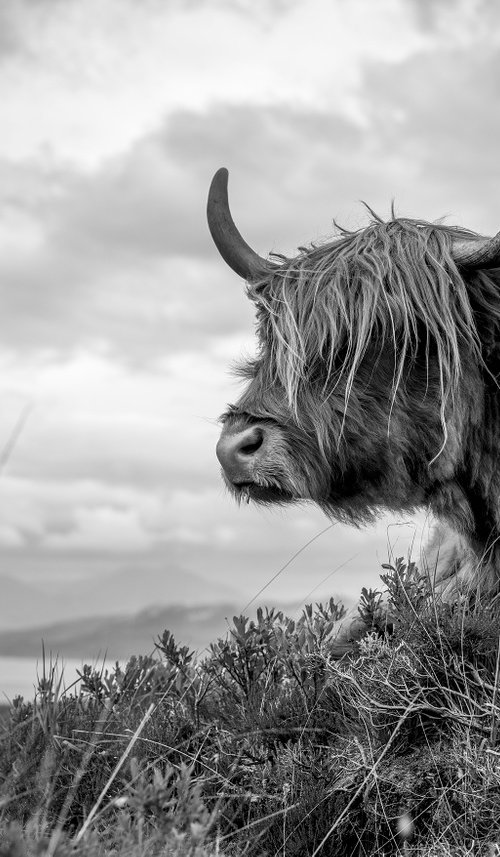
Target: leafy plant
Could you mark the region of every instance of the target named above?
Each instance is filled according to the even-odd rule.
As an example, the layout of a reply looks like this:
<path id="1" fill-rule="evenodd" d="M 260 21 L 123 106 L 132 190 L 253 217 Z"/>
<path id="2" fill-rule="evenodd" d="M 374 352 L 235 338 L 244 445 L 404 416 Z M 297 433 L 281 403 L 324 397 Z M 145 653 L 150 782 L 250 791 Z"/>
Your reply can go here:
<path id="1" fill-rule="evenodd" d="M 236 616 L 226 638 L 215 641 L 203 661 L 166 631 L 157 638 L 157 654 L 133 657 L 126 665 L 100 669 L 83 667 L 80 685 L 63 693 L 53 664 L 46 662 L 34 700 L 15 699 L 0 742 L 0 857 L 96 857 L 172 855 L 176 857 L 263 857 L 267 855 L 341 857 L 370 854 L 458 857 L 494 854 L 500 840 L 500 747 L 498 728 L 500 713 L 500 608 L 498 604 L 440 603 L 414 564 L 399 559 L 384 568 L 385 593 L 363 589 L 358 609 L 367 634 L 340 660 L 334 640 L 345 609 L 333 601 L 306 607 L 297 619 L 274 609 L 258 609 L 254 618 Z"/>

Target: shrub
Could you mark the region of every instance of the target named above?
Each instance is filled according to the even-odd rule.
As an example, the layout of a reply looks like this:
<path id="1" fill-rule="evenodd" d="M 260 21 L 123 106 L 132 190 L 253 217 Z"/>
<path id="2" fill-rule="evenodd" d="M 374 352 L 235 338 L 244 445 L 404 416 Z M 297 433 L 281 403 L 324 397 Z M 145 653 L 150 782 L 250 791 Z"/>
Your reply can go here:
<path id="1" fill-rule="evenodd" d="M 83 669 L 80 687 L 62 695 L 52 668 L 43 676 L 34 701 L 15 700 L 1 740 L 0 857 L 27 857 L 32 854 L 137 855 L 171 854 L 180 857 L 303 855 L 415 854 L 424 857 L 494 853 L 500 838 L 499 644 L 500 612 L 497 604 L 439 604 L 414 565 L 399 560 L 384 573 L 391 622 L 380 621 L 380 592 L 363 590 L 359 609 L 369 631 L 342 660 L 334 658 L 336 625 L 344 610 L 334 602 L 307 606 L 297 621 L 276 610 L 258 609 L 255 618 L 235 617 L 227 637 L 213 643 L 205 660 L 199 660 L 166 631 L 158 638 L 156 656 L 137 656 L 108 670 Z"/>

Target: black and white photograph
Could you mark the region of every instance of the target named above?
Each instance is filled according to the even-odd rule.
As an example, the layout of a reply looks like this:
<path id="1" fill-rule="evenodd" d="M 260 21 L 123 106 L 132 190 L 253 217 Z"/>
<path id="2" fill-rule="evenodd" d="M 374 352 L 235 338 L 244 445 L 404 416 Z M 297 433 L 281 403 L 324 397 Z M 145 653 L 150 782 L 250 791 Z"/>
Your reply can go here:
<path id="1" fill-rule="evenodd" d="M 500 5 L 489 0 L 0 0 L 0 857 L 493 857 L 500 854 L 500 70 Z"/>

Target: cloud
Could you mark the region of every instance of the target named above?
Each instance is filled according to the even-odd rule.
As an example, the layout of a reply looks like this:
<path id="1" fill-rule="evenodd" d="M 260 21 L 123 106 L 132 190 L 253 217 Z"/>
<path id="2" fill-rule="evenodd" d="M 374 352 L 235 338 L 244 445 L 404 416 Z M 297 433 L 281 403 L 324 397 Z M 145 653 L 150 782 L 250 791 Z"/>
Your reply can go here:
<path id="1" fill-rule="evenodd" d="M 240 3 L 140 3 L 117 0 L 73 0 L 67 3 L 15 2 L 5 22 L 5 31 L 11 34 L 0 80 L 0 124 L 7 129 L 0 141 L 0 151 L 16 160 L 44 152 L 93 169 L 103 157 L 125 151 L 153 127 L 161 114 L 168 115 L 185 107 L 200 111 L 222 98 L 236 104 L 331 104 L 332 96 L 340 109 L 354 110 L 352 91 L 357 85 L 359 56 L 383 56 L 387 61 L 407 54 L 418 40 L 401 4 L 384 0 L 374 16 L 366 0 L 332 4 L 326 0 L 254 4 Z M 397 41 L 391 37 L 391 26 L 401 29 Z M 290 48 L 297 43 L 301 44 L 290 63 Z M 43 105 L 33 123 L 33 105 Z"/>
<path id="2" fill-rule="evenodd" d="M 380 43 L 362 59 L 354 52 L 351 65 L 356 68 L 356 111 L 346 112 L 332 87 L 328 106 L 323 99 L 297 99 L 295 104 L 280 91 L 269 97 L 257 85 L 252 98 L 235 103 L 227 87 L 201 106 L 171 107 L 164 115 L 155 102 L 154 124 L 139 125 L 122 149 L 88 169 L 51 157 L 0 161 L 3 254 L 0 260 L 0 299 L 4 316 L 10 320 L 2 332 L 2 345 L 16 353 L 51 353 L 65 358 L 83 348 L 110 355 L 129 366 L 155 366 L 167 355 L 183 349 L 203 351 L 216 339 L 251 327 L 251 311 L 242 303 L 236 277 L 224 266 L 211 243 L 205 221 L 205 200 L 210 177 L 220 164 L 230 167 L 230 194 L 235 218 L 247 240 L 264 256 L 270 249 L 293 253 L 295 247 L 331 233 L 333 217 L 353 228 L 367 221 L 357 200 L 363 198 L 384 215 L 394 196 L 401 212 L 431 219 L 450 212 L 469 226 L 491 231 L 498 195 L 495 142 L 498 136 L 495 83 L 499 72 L 498 48 L 482 25 L 464 27 L 470 16 L 465 5 L 452 12 L 446 3 L 440 4 L 439 21 L 453 17 L 450 37 L 438 29 L 423 40 L 409 35 L 408 4 L 386 2 L 379 20 Z M 153 2 L 141 16 L 133 3 L 127 4 L 115 34 L 110 25 L 119 7 L 110 1 L 94 19 L 89 37 L 89 57 L 104 38 L 104 64 L 116 55 L 122 63 L 124 48 L 159 21 L 171 20 Z M 78 76 L 83 58 L 79 25 L 91 12 L 77 1 L 60 16 L 58 5 L 40 4 L 33 16 L 45 15 L 36 61 L 63 73 L 70 58 L 69 45 L 53 48 L 65 26 L 79 51 L 73 73 Z M 291 44 L 302 44 L 299 23 L 304 25 L 305 5 L 293 2 L 267 24 L 256 15 L 252 23 L 264 40 L 278 38 L 276 26 L 282 26 L 278 49 L 283 52 L 288 32 Z M 171 13 L 201 23 L 208 6 L 178 4 Z M 333 15 L 343 33 L 355 12 L 368 11 L 361 0 L 352 12 L 336 6 Z M 392 25 L 401 30 L 401 50 L 383 53 Z M 328 66 L 318 47 L 325 82 L 331 80 L 337 65 Z M 312 65 L 304 78 L 312 89 L 317 78 Z M 361 43 L 373 18 L 366 14 L 362 21 Z M 28 5 L 19 4 L 17 16 L 28 21 Z M 216 10 L 238 27 L 223 3 Z M 33 37 L 32 23 L 23 31 L 28 45 Z M 345 77 L 340 81 L 347 91 L 351 85 Z"/>
<path id="3" fill-rule="evenodd" d="M 60 481 L 86 480 L 125 486 L 148 486 L 154 490 L 182 484 L 198 491 L 208 484 L 219 485 L 214 448 L 219 429 L 215 422 L 214 403 L 222 410 L 232 387 L 226 376 L 226 365 L 220 356 L 207 354 L 203 361 L 195 353 L 166 360 L 162 372 L 138 371 L 133 373 L 108 360 L 83 354 L 68 364 L 50 363 L 40 364 L 33 374 L 29 361 L 23 370 L 9 371 L 9 363 L 0 363 L 2 411 L 0 444 L 5 446 L 26 404 L 31 402 L 32 406 L 20 435 L 8 461 L 6 473 L 21 478 Z"/>
<path id="4" fill-rule="evenodd" d="M 335 592 L 355 597 L 362 585 L 377 586 L 380 563 L 388 561 L 390 542 L 395 556 L 405 556 L 415 539 L 413 555 L 418 555 L 423 521 L 389 526 L 387 520 L 361 531 L 339 525 L 330 527 L 320 512 L 310 507 L 297 507 L 282 511 L 266 512 L 252 507 L 238 508 L 218 489 L 186 490 L 178 487 L 162 491 L 136 486 L 110 485 L 89 480 L 78 480 L 57 482 L 6 477 L 2 481 L 2 507 L 5 511 L 0 540 L 5 572 L 26 579 L 87 577 L 115 569 L 133 559 L 137 566 L 145 571 L 161 562 L 167 567 L 179 567 L 195 572 L 205 579 L 238 587 L 243 605 L 264 586 L 269 604 L 276 598 L 288 601 L 293 598 L 313 600 Z M 275 574 L 277 582 L 267 586 Z"/>
<path id="5" fill-rule="evenodd" d="M 417 24 L 424 32 L 438 36 L 448 43 L 456 39 L 468 43 L 486 37 L 491 40 L 495 33 L 495 27 L 498 23 L 500 18 L 500 11 L 496 0 L 463 0 L 459 3 L 454 0 L 407 0 L 408 5 L 412 10 Z"/>
<path id="6" fill-rule="evenodd" d="M 204 199 L 196 199 L 183 219 L 180 188 L 166 186 L 163 211 L 155 211 L 155 189 L 149 201 L 147 181 L 142 188 L 142 201 L 133 189 L 123 194 L 121 179 L 107 180 L 105 173 L 89 186 L 59 177 L 57 199 L 32 202 L 25 186 L 20 186 L 18 197 L 12 185 L 4 201 L 4 253 L 0 261 L 0 300 L 9 324 L 2 331 L 2 345 L 17 352 L 50 351 L 67 355 L 84 346 L 114 352 L 116 358 L 128 363 L 141 362 L 157 363 L 165 354 L 176 351 L 181 345 L 203 349 L 210 338 L 233 330 L 238 313 L 237 288 L 225 295 L 218 283 L 231 282 L 231 275 L 223 269 L 214 251 L 210 261 L 188 253 L 205 239 Z M 190 215 L 194 213 L 198 232 L 203 230 L 203 237 L 193 232 Z M 39 177 L 35 175 L 33 195 L 38 193 Z M 183 248 L 175 236 L 182 236 Z M 20 176 L 26 186 L 28 176 Z M 156 255 L 152 245 L 159 244 Z M 193 238 L 189 248 L 189 230 Z"/>
<path id="7" fill-rule="evenodd" d="M 21 34 L 14 18 L 13 9 L 5 4 L 0 7 L 0 61 L 18 52 L 22 42 Z"/>
<path id="8" fill-rule="evenodd" d="M 67 353 L 82 347 L 108 351 L 121 361 L 155 365 L 159 357 L 183 347 L 205 349 L 209 340 L 249 326 L 250 312 L 243 305 L 235 276 L 223 264 L 212 245 L 205 222 L 205 199 L 212 172 L 223 163 L 230 167 L 230 193 L 235 219 L 248 241 L 264 256 L 271 248 L 293 253 L 295 246 L 331 233 L 333 217 L 352 227 L 367 221 L 358 199 L 363 198 L 384 215 L 394 196 L 400 212 L 432 219 L 451 212 L 470 227 L 492 230 L 498 192 L 495 143 L 499 130 L 495 86 L 500 64 L 497 50 L 471 55 L 455 49 L 439 56 L 406 60 L 396 74 L 379 64 L 368 69 L 364 91 L 365 127 L 331 113 L 286 108 L 218 106 L 204 113 L 181 111 L 123 155 L 110 160 L 89 175 L 65 168 L 51 170 L 17 166 L 3 192 L 6 249 L 0 263 L 1 302 L 10 323 L 3 333 L 3 344 L 15 350 L 38 349 Z"/>
<path id="9" fill-rule="evenodd" d="M 249 111 L 225 108 L 204 116 L 180 114 L 171 125 L 141 142 L 127 155 L 114 160 L 92 175 L 77 175 L 72 170 L 36 171 L 31 164 L 25 172 L 18 166 L 4 192 L 4 235 L 10 236 L 10 249 L 0 261 L 1 302 L 10 320 L 2 344 L 16 350 L 43 349 L 67 353 L 81 347 L 108 348 L 121 360 L 155 362 L 166 352 L 172 353 L 182 346 L 204 348 L 208 340 L 249 324 L 250 313 L 243 308 L 234 276 L 224 267 L 210 241 L 205 220 L 205 199 L 211 174 L 225 157 L 235 165 L 236 205 L 242 200 L 241 210 L 253 212 L 255 240 L 269 248 L 277 224 L 285 235 L 294 221 L 288 193 L 278 194 L 273 170 L 284 149 L 290 153 L 288 174 L 297 173 L 295 164 L 303 158 L 303 132 L 312 116 L 301 117 L 269 110 Z M 231 157 L 230 148 L 238 152 L 237 140 L 245 138 L 254 156 Z M 351 134 L 346 124 L 339 123 L 337 138 Z M 293 195 L 300 194 L 300 178 Z M 300 200 L 293 206 L 300 211 Z"/>
<path id="10" fill-rule="evenodd" d="M 496 141 L 500 132 L 500 99 L 496 82 L 500 73 L 500 47 L 490 47 L 479 52 L 454 49 L 438 56 L 429 55 L 424 64 L 413 59 L 403 63 L 397 76 L 390 75 L 381 67 L 373 68 L 367 83 L 367 97 L 373 105 L 373 121 L 376 126 L 379 149 L 397 153 L 400 162 L 407 165 L 411 177 L 401 189 L 401 198 L 418 213 L 428 218 L 449 214 L 451 222 L 460 222 L 478 231 L 498 231 L 497 203 L 500 186 L 498 177 Z"/>
<path id="11" fill-rule="evenodd" d="M 45 533 L 44 544 L 45 549 L 72 551 L 90 550 L 95 551 L 115 552 L 117 549 L 128 552 L 143 551 L 150 548 L 150 539 L 135 510 L 131 509 L 118 509 L 97 506 L 89 509 L 76 509 L 74 516 L 74 526 L 70 531 L 56 533 L 51 532 Z"/>

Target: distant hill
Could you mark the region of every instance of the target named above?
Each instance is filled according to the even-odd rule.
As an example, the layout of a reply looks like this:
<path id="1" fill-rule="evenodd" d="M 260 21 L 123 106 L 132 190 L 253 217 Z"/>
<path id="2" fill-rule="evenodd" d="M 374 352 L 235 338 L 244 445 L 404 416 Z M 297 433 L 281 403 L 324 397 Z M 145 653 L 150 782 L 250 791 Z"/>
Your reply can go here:
<path id="1" fill-rule="evenodd" d="M 135 613 L 152 605 L 191 604 L 211 604 L 241 600 L 237 589 L 211 581 L 181 567 L 158 562 L 145 568 L 138 567 L 131 563 L 119 566 L 114 572 L 83 580 L 55 581 L 45 581 L 41 583 L 21 582 L 7 575 L 0 575 L 0 632 L 12 629 L 38 627 L 56 623 L 71 618 L 84 619 L 88 616 L 109 616 Z"/>
<path id="2" fill-rule="evenodd" d="M 87 658 L 91 660 L 106 655 L 106 660 L 125 659 L 134 654 L 145 654 L 153 650 L 155 639 L 166 629 L 170 630 L 179 642 L 201 651 L 218 636 L 223 636 L 227 629 L 226 616 L 230 622 L 238 608 L 231 604 L 221 604 L 190 607 L 183 605 L 162 606 L 146 609 L 132 615 L 118 616 L 95 616 L 60 622 L 30 629 L 3 631 L 0 635 L 0 656 L 35 657 L 40 655 L 43 641 L 46 650 L 65 658 Z"/>
<path id="3" fill-rule="evenodd" d="M 91 661 L 106 656 L 106 660 L 123 660 L 134 654 L 145 654 L 153 650 L 155 640 L 166 628 L 173 633 L 177 642 L 186 645 L 200 653 L 214 640 L 225 635 L 234 615 L 241 613 L 241 604 L 223 603 L 195 606 L 178 605 L 151 607 L 132 615 L 120 616 L 95 616 L 60 622 L 28 629 L 4 631 L 0 635 L 0 656 L 34 658 L 40 657 L 43 642 L 46 652 L 51 652 L 65 658 L 87 658 Z M 292 617 L 298 616 L 297 604 L 280 606 Z M 251 617 L 255 616 L 256 604 L 245 613 Z M 352 606 L 347 601 L 346 607 Z"/>

